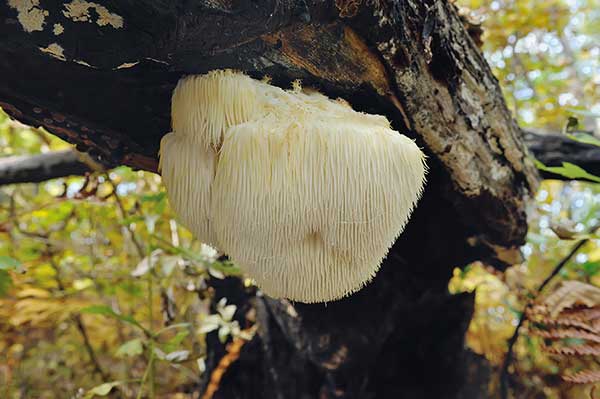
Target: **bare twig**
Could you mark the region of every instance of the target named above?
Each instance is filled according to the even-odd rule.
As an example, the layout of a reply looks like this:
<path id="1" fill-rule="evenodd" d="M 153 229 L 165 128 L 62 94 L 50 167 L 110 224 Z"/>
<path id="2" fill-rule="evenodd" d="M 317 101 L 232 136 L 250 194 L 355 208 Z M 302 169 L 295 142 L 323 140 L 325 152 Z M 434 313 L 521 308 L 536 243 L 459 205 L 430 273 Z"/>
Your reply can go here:
<path id="1" fill-rule="evenodd" d="M 78 314 L 74 314 L 73 319 L 78 330 L 83 339 L 84 345 L 94 369 L 94 372 L 101 376 L 102 382 L 110 381 L 110 377 L 103 369 L 91 344 L 87 330 L 80 315 Z M 50 253 L 49 259 L 49 263 L 54 271 L 55 273 L 55 279 L 58 287 L 61 292 L 65 292 L 66 288 L 62 280 L 60 269 L 54 260 L 52 252 Z M 51 248 L 47 245 L 47 250 L 51 252 Z"/>
<path id="2" fill-rule="evenodd" d="M 111 185 L 112 189 L 112 195 L 114 198 L 120 211 L 122 219 L 126 219 L 128 214 L 120 197 L 117 192 L 117 187 L 113 180 L 111 179 L 109 174 L 105 172 L 106 181 Z M 129 224 L 127 224 L 126 228 L 129 233 L 131 241 L 132 241 L 139 255 L 140 259 L 144 258 L 146 253 L 142 245 L 137 238 L 135 233 Z"/>

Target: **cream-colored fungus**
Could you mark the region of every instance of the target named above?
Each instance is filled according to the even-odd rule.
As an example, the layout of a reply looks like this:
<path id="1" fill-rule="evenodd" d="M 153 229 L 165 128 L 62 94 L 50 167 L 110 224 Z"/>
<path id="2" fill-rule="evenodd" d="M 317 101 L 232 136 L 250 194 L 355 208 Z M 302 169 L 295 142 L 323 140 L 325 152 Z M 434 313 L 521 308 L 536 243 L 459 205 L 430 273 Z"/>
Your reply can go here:
<path id="1" fill-rule="evenodd" d="M 225 253 L 254 279 L 266 294 L 304 302 L 323 302 L 338 299 L 360 289 L 374 277 L 390 247 L 404 228 L 424 185 L 426 168 L 423 154 L 412 140 L 392 129 L 386 117 L 356 112 L 344 101 L 332 100 L 317 92 L 298 89 L 287 91 L 230 70 L 217 70 L 201 76 L 189 76 L 179 82 L 172 97 L 172 117 L 173 131 L 162 138 L 160 165 L 170 201 L 179 218 L 198 238 Z"/>

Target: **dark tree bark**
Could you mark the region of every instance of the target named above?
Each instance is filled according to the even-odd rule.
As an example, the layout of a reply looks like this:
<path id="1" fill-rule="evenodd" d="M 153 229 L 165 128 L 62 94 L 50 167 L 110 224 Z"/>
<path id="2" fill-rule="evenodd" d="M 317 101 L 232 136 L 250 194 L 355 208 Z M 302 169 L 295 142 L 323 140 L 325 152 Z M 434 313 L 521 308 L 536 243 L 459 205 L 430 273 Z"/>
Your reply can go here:
<path id="1" fill-rule="evenodd" d="M 94 170 L 93 161 L 85 154 L 79 153 L 74 150 L 63 150 L 53 152 L 45 153 L 29 156 L 19 156 L 0 158 L 0 185 L 19 183 L 33 183 L 40 182 L 55 178 L 73 175 L 80 175 Z"/>
<path id="2" fill-rule="evenodd" d="M 156 155 L 160 137 L 169 131 L 169 93 L 183 74 L 202 73 L 217 68 L 236 68 L 258 78 L 269 75 L 274 84 L 286 87 L 296 78 L 326 94 L 348 100 L 355 109 L 387 115 L 396 129 L 416 139 L 428 154 L 430 169 L 425 193 L 405 231 L 395 244 L 374 281 L 361 292 L 334 303 L 315 305 L 292 304 L 249 293 L 234 279 L 214 283 L 217 300 L 225 296 L 240 307 L 240 322 L 250 314 L 259 326 L 255 338 L 244 346 L 239 359 L 229 367 L 214 398 L 447 398 L 478 397 L 464 389 L 466 367 L 463 338 L 473 311 L 473 294 L 449 295 L 446 286 L 454 268 L 482 258 L 502 268 L 516 260 L 527 229 L 523 203 L 537 185 L 537 175 L 522 140 L 520 131 L 506 107 L 497 82 L 450 2 L 435 0 L 332 0 L 326 1 L 298 0 L 210 0 L 201 1 L 103 1 L 110 18 L 96 9 L 75 19 L 62 2 L 44 1 L 39 7 L 45 15 L 43 25 L 33 23 L 5 3 L 0 3 L 0 106 L 20 122 L 43 126 L 105 162 L 156 171 Z M 204 388 L 225 349 L 212 336 Z"/>

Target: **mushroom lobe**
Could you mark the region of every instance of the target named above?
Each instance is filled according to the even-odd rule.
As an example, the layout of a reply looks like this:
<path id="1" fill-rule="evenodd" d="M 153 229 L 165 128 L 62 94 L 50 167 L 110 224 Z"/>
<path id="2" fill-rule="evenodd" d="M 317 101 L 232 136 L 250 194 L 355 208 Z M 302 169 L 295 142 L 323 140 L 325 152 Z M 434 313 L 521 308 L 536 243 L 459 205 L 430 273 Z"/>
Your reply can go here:
<path id="1" fill-rule="evenodd" d="M 304 302 L 323 302 L 335 300 L 359 290 L 374 277 L 389 249 L 404 228 L 423 188 L 426 171 L 423 153 L 411 139 L 393 130 L 385 117 L 355 111 L 344 101 L 332 100 L 319 93 L 297 89 L 287 91 L 230 70 L 217 70 L 204 75 L 183 77 L 174 91 L 172 101 L 172 131 L 161 140 L 160 167 L 170 202 L 179 218 L 198 238 L 225 253 L 257 282 L 260 288 L 269 295 Z"/>

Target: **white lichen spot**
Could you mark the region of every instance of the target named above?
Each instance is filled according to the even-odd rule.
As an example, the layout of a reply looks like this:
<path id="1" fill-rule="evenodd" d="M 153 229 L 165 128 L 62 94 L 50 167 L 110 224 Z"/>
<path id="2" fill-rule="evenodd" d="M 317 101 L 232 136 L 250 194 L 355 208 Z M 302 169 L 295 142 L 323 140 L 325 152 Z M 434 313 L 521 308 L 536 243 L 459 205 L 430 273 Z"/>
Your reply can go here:
<path id="1" fill-rule="evenodd" d="M 382 42 L 377 45 L 378 50 L 382 52 L 385 52 L 392 55 L 397 53 L 397 42 L 395 38 L 391 38 L 388 42 Z"/>
<path id="2" fill-rule="evenodd" d="M 383 27 L 385 25 L 390 24 L 391 21 L 385 13 L 383 8 L 380 5 L 374 4 L 374 9 L 373 16 L 377 18 L 379 27 Z"/>
<path id="3" fill-rule="evenodd" d="M 151 61 L 167 65 L 169 65 L 169 63 L 165 61 L 156 59 L 154 58 L 149 57 L 145 57 L 145 59 Z"/>
<path id="4" fill-rule="evenodd" d="M 64 55 L 64 50 L 60 45 L 56 43 L 53 43 L 44 48 L 43 47 L 39 47 L 40 51 L 49 55 L 62 61 L 66 61 L 66 57 Z"/>
<path id="5" fill-rule="evenodd" d="M 45 23 L 45 17 L 49 15 L 49 12 L 39 7 L 39 0 L 8 0 L 8 5 L 18 11 L 18 21 L 26 32 L 30 33 L 34 31 L 42 31 Z"/>
<path id="6" fill-rule="evenodd" d="M 491 167 L 490 169 L 492 178 L 496 181 L 505 181 L 506 179 L 509 175 L 509 171 L 507 168 L 500 165 L 496 162 L 492 162 Z"/>
<path id="7" fill-rule="evenodd" d="M 92 65 L 86 62 L 86 61 L 76 59 L 72 61 L 74 62 L 81 65 L 91 68 L 97 68 Z"/>
<path id="8" fill-rule="evenodd" d="M 57 36 L 62 34 L 64 31 L 64 27 L 59 23 L 55 23 L 53 27 L 53 34 Z"/>
<path id="9" fill-rule="evenodd" d="M 115 13 L 111 13 L 106 7 L 95 3 L 81 0 L 74 0 L 64 5 L 65 9 L 63 13 L 65 16 L 75 22 L 92 22 L 92 17 L 89 10 L 94 10 L 98 16 L 96 24 L 100 26 L 105 26 L 109 25 L 116 29 L 123 28 L 123 18 Z"/>
<path id="10" fill-rule="evenodd" d="M 135 61 L 137 62 L 127 62 L 120 65 L 113 69 L 125 69 L 130 68 L 140 63 L 138 62 L 140 61 Z"/>
<path id="11" fill-rule="evenodd" d="M 478 128 L 480 125 L 480 121 L 484 119 L 484 111 L 479 101 L 473 94 L 466 84 L 462 83 L 460 87 L 460 96 L 464 101 L 464 105 L 467 109 L 467 115 L 469 120 L 471 124 L 474 128 Z M 470 78 L 465 78 L 470 80 Z"/>

